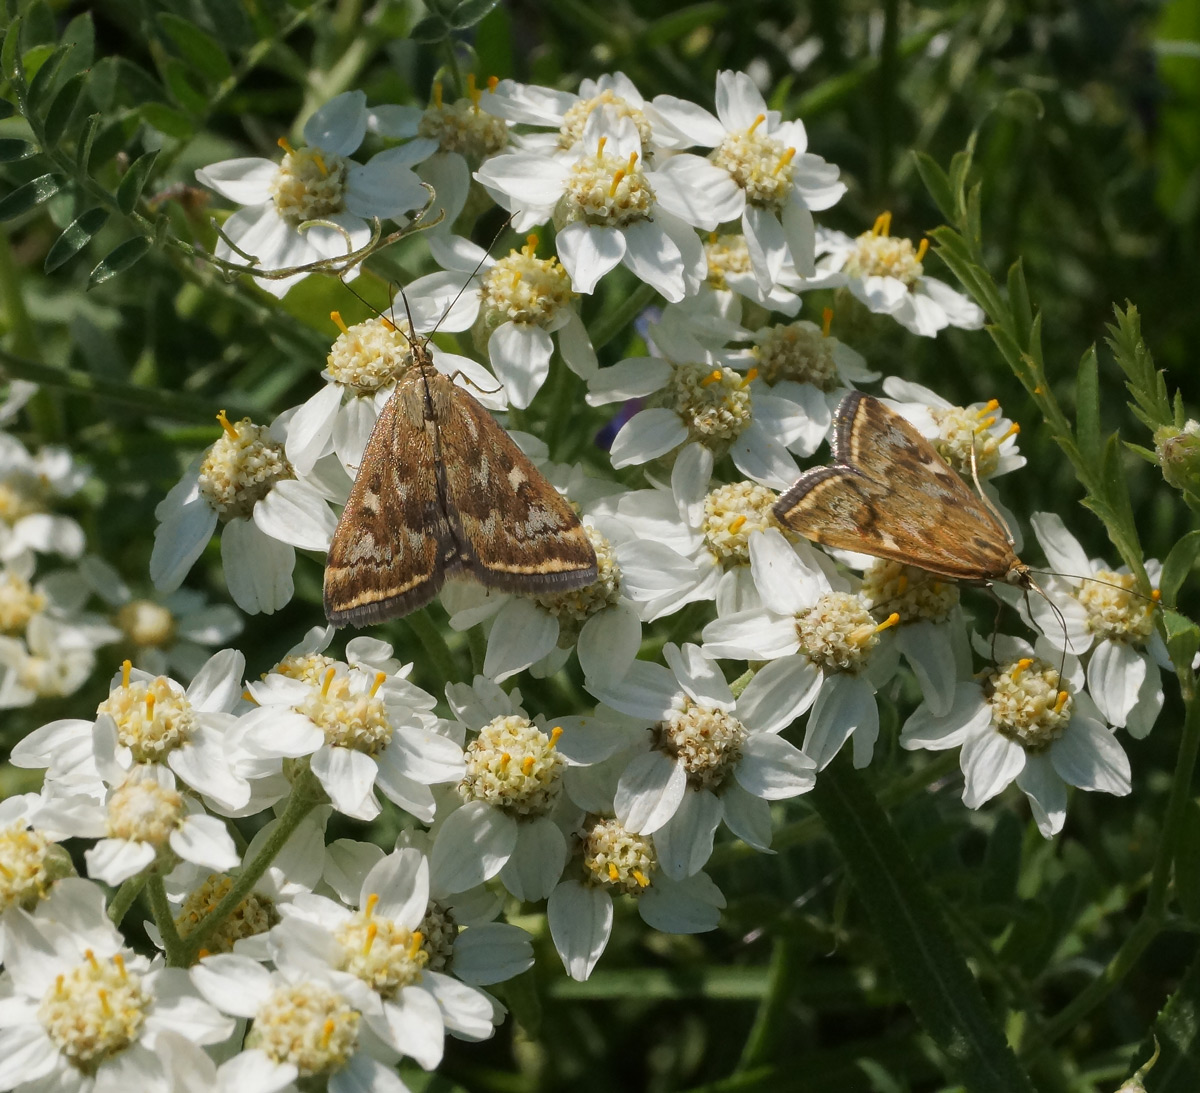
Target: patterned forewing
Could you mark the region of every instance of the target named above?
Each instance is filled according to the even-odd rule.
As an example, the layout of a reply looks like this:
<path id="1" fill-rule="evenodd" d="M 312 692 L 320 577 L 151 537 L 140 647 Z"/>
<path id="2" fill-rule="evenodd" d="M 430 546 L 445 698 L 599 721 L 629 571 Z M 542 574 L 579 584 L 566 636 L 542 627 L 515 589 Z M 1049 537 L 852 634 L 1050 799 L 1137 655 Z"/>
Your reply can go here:
<path id="1" fill-rule="evenodd" d="M 582 587 L 597 579 L 597 564 L 594 550 L 573 509 L 524 454 L 482 405 L 439 373 L 428 375 L 438 426 L 448 511 L 456 517 L 462 538 L 463 566 L 484 586 L 527 592 L 559 591 Z"/>
<path id="2" fill-rule="evenodd" d="M 432 435 L 424 419 L 424 384 L 415 372 L 402 381 L 384 407 L 364 451 L 360 469 L 332 539 L 325 570 L 324 595 L 326 615 L 332 624 L 361 626 L 408 613 L 431 600 L 444 582 L 443 556 L 454 549 L 454 539 L 439 501 Z"/>

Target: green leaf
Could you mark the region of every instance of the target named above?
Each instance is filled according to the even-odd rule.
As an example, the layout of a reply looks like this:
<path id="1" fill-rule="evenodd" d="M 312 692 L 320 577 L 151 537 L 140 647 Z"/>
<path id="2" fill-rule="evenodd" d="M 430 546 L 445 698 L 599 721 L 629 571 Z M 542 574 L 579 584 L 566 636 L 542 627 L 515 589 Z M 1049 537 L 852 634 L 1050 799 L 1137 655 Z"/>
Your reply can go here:
<path id="1" fill-rule="evenodd" d="M 156 150 L 144 154 L 132 163 L 117 188 L 116 197 L 120 210 L 127 215 L 134 210 L 159 154 Z"/>
<path id="2" fill-rule="evenodd" d="M 1171 609 L 1163 609 L 1164 625 L 1167 637 L 1167 647 L 1173 662 L 1178 665 L 1190 665 L 1200 647 L 1200 628 L 1188 618 Z"/>
<path id="3" fill-rule="evenodd" d="M 1180 826 L 1180 838 L 1176 850 L 1174 862 L 1174 880 L 1175 890 L 1184 913 L 1191 922 L 1200 924 L 1200 805 L 1194 800 L 1190 800 L 1185 804 L 1186 814 Z"/>
<path id="4" fill-rule="evenodd" d="M 46 140 L 49 146 L 57 145 L 65 132 L 72 113 L 78 101 L 87 78 L 86 74 L 77 74 L 66 81 L 54 97 L 46 114 L 44 125 Z"/>
<path id="5" fill-rule="evenodd" d="M 1153 1055 L 1156 1042 L 1161 1052 L 1156 1064 L 1143 1075 L 1144 1086 L 1151 1093 L 1193 1093 L 1200 1088 L 1200 955 L 1196 955 L 1188 968 L 1181 983 L 1163 1008 L 1146 1040 L 1134 1057 L 1138 1063 L 1143 1063 Z"/>
<path id="6" fill-rule="evenodd" d="M 449 25 L 456 29 L 464 29 L 477 23 L 493 10 L 498 4 L 500 0 L 465 0 L 454 7 L 448 18 Z"/>
<path id="7" fill-rule="evenodd" d="M 27 99 L 30 112 L 36 114 L 41 113 L 43 103 L 48 100 L 58 83 L 63 62 L 75 47 L 73 43 L 58 45 L 37 69 L 30 81 Z"/>
<path id="8" fill-rule="evenodd" d="M 232 67 L 225 52 L 218 42 L 194 23 L 164 11 L 157 16 L 159 26 L 178 50 L 180 55 L 198 72 L 213 83 L 218 84 L 232 76 Z"/>
<path id="9" fill-rule="evenodd" d="M 46 201 L 61 189 L 61 182 L 55 175 L 47 173 L 36 178 L 19 187 L 0 201 L 0 221 L 11 219 L 23 214 Z"/>
<path id="10" fill-rule="evenodd" d="M 31 144 L 23 140 L 12 138 L 0 139 L 0 162 L 12 162 L 24 159 L 36 153 L 36 148 Z"/>
<path id="11" fill-rule="evenodd" d="M 10 100 L 6 99 L 0 98 L 0 120 L 6 119 L 12 116 L 16 111 L 16 107 Z"/>
<path id="12" fill-rule="evenodd" d="M 1164 561 L 1159 585 L 1163 602 L 1169 607 L 1174 607 L 1179 591 L 1193 570 L 1196 558 L 1200 550 L 1200 530 L 1193 530 L 1182 536 L 1171 549 Z"/>
<path id="13" fill-rule="evenodd" d="M 1032 307 L 1024 274 L 1022 261 L 1019 259 L 1010 266 L 1007 279 L 1008 301 L 1016 334 L 1022 348 L 1027 347 L 1033 319 Z"/>
<path id="14" fill-rule="evenodd" d="M 445 39 L 449 33 L 449 28 L 445 20 L 436 15 L 430 15 L 418 22 L 413 28 L 409 36 L 412 41 L 422 44 L 433 44 Z"/>
<path id="15" fill-rule="evenodd" d="M 78 137 L 76 153 L 76 163 L 80 173 L 89 173 L 94 141 L 102 120 L 102 114 L 94 113 L 88 116 Z"/>
<path id="16" fill-rule="evenodd" d="M 1095 348 L 1091 346 L 1084 354 L 1078 367 L 1076 395 L 1077 407 L 1077 419 L 1076 426 L 1078 446 L 1085 459 L 1091 464 L 1098 464 L 1102 457 L 1103 443 L 1100 426 L 1098 364 Z"/>
<path id="17" fill-rule="evenodd" d="M 44 270 L 47 274 L 52 273 L 85 247 L 108 220 L 109 214 L 107 210 L 98 207 L 88 210 L 75 219 L 63 232 L 50 248 L 45 259 Z"/>
<path id="18" fill-rule="evenodd" d="M 22 19 L 19 15 L 14 17 L 10 23 L 0 50 L 0 75 L 15 82 L 21 82 L 23 76 L 20 59 L 20 37 L 22 29 Z"/>
<path id="19" fill-rule="evenodd" d="M 183 62 L 167 57 L 160 66 L 166 85 L 176 101 L 184 110 L 193 115 L 202 115 L 207 109 L 209 99 L 204 89 L 196 84 L 192 71 Z"/>
<path id="20" fill-rule="evenodd" d="M 948 928 L 939 905 L 887 814 L 882 810 L 861 773 L 852 769 L 847 756 L 841 756 L 822 772 L 810 797 L 846 864 L 857 893 L 868 914 L 908 1002 L 945 1059 L 954 1079 L 973 1093 L 1032 1093 L 1032 1086 L 1006 1042 Z"/>
<path id="21" fill-rule="evenodd" d="M 913 156 L 918 171 L 927 190 L 942 214 L 951 223 L 956 217 L 956 207 L 953 189 L 949 178 L 934 159 L 926 153 L 914 151 Z"/>
<path id="22" fill-rule="evenodd" d="M 93 268 L 89 276 L 88 289 L 93 288 L 109 280 L 133 266 L 149 251 L 151 245 L 149 240 L 140 236 L 126 240 L 115 248 Z"/>
<path id="23" fill-rule="evenodd" d="M 1000 101 L 1000 109 L 1004 114 L 1024 120 L 1031 121 L 1041 120 L 1044 116 L 1045 110 L 1041 98 L 1035 93 L 1026 88 L 1016 87 L 1008 90 Z"/>
<path id="24" fill-rule="evenodd" d="M 93 64 L 95 51 L 94 46 L 94 28 L 91 12 L 85 12 L 72 19 L 63 33 L 61 40 L 64 44 L 70 43 L 75 47 L 63 61 L 61 76 L 65 78 L 88 70 Z"/>
<path id="25" fill-rule="evenodd" d="M 729 4 L 718 2 L 694 4 L 655 19 L 639 36 L 639 41 L 644 48 L 668 44 L 683 38 L 701 28 L 712 26 L 722 21 L 732 13 Z"/>
<path id="26" fill-rule="evenodd" d="M 179 111 L 162 103 L 156 102 L 148 102 L 141 107 L 139 112 L 143 120 L 149 125 L 168 136 L 181 140 L 189 140 L 194 133 L 194 125 L 188 117 Z"/>

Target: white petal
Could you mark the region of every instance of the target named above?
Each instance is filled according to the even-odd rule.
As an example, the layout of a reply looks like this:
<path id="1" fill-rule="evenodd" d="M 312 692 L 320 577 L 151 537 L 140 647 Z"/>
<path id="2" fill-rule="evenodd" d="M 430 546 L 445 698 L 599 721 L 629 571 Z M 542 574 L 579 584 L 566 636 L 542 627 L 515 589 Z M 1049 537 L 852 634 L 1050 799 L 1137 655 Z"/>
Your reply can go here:
<path id="1" fill-rule="evenodd" d="M 480 802 L 471 802 L 451 813 L 439 828 L 430 857 L 431 866 L 430 883 L 433 891 L 448 894 L 469 890 L 496 875 L 512 855 L 517 843 L 518 832 L 515 820 Z"/>
<path id="2" fill-rule="evenodd" d="M 229 832 L 224 823 L 215 816 L 197 815 L 189 817 L 170 837 L 170 846 L 178 855 L 186 860 L 218 872 L 231 870 L 239 864 L 240 858 Z"/>
<path id="3" fill-rule="evenodd" d="M 586 679 L 600 685 L 614 685 L 625 676 L 637 655 L 641 642 L 641 624 L 634 607 L 623 601 L 594 615 L 586 621 L 580 631 L 576 649 L 580 665 Z"/>
<path id="4" fill-rule="evenodd" d="M 347 156 L 356 150 L 362 142 L 367 127 L 366 94 L 354 89 L 335 96 L 310 116 L 303 129 L 304 138 L 307 144 L 339 156 Z"/>
<path id="5" fill-rule="evenodd" d="M 1061 831 L 1066 817 L 1066 786 L 1053 768 L 1049 755 L 1030 755 L 1025 767 L 1016 779 L 1018 787 L 1026 794 L 1040 832 L 1045 838 L 1049 838 Z"/>
<path id="6" fill-rule="evenodd" d="M 749 478 L 776 489 L 785 490 L 799 477 L 799 470 L 792 456 L 782 442 L 773 436 L 756 421 L 734 441 L 730 449 L 730 454 L 737 468 Z"/>
<path id="7" fill-rule="evenodd" d="M 663 209 L 653 220 L 634 223 L 625 230 L 626 251 L 623 258 L 624 264 L 642 280 L 654 287 L 670 302 L 677 302 L 696 291 L 707 267 L 702 245 L 694 230 Z"/>
<path id="8" fill-rule="evenodd" d="M 279 165 L 270 160 L 259 157 L 246 157 L 218 162 L 196 171 L 197 180 L 230 200 L 242 205 L 259 205 L 271 199 L 271 186 L 279 171 Z"/>
<path id="9" fill-rule="evenodd" d="M 587 980 L 606 945 L 612 928 L 613 912 L 611 897 L 602 888 L 582 885 L 579 881 L 568 881 L 559 885 L 549 897 L 546 912 L 552 939 L 569 977 L 577 981 Z"/>
<path id="10" fill-rule="evenodd" d="M 614 810 L 617 817 L 627 829 L 634 833 L 651 834 L 668 821 L 680 805 L 686 789 L 687 778 L 682 764 L 657 751 L 636 755 L 621 775 L 614 800 Z"/>
<path id="11" fill-rule="evenodd" d="M 685 442 L 688 436 L 687 430 L 674 410 L 664 407 L 655 407 L 641 410 L 623 425 L 612 442 L 610 456 L 614 468 L 647 462 L 662 455 Z"/>
<path id="12" fill-rule="evenodd" d="M 776 733 L 784 729 L 811 706 L 820 688 L 821 678 L 819 670 L 805 657 L 782 657 L 766 664 L 758 670 L 737 700 L 736 711 L 737 718 L 755 733 Z"/>
<path id="13" fill-rule="evenodd" d="M 396 218 L 409 211 L 422 208 L 430 196 L 418 176 L 409 165 L 411 157 L 405 147 L 384 149 L 362 166 L 354 165 L 348 171 L 344 198 L 346 211 L 360 217 Z"/>
<path id="14" fill-rule="evenodd" d="M 900 740 L 902 747 L 910 749 L 942 750 L 962 745 L 969 737 L 985 730 L 991 721 L 991 709 L 985 699 L 979 685 L 975 683 L 959 683 L 952 694 L 950 708 L 941 714 L 935 713 L 928 703 L 922 703 L 903 725 Z"/>
<path id="15" fill-rule="evenodd" d="M 206 547 L 217 524 L 217 513 L 197 491 L 164 518 L 160 515 L 161 523 L 156 527 L 149 569 L 151 580 L 160 591 L 172 591 L 179 587 L 187 573 Z"/>
<path id="16" fill-rule="evenodd" d="M 443 1056 L 445 1029 L 441 1011 L 437 1001 L 432 994 L 415 986 L 403 988 L 384 1004 L 384 1014 L 389 1034 L 387 1040 L 396 1050 L 410 1057 L 426 1070 L 432 1070 L 440 1064 Z"/>
<path id="17" fill-rule="evenodd" d="M 154 861 L 156 854 L 154 847 L 144 842 L 134 842 L 124 839 L 105 838 L 100 840 L 84 853 L 89 877 L 114 886 L 140 873 Z"/>
<path id="18" fill-rule="evenodd" d="M 530 666 L 555 648 L 560 633 L 557 619 L 524 597 L 512 597 L 499 612 L 489 635 L 483 670 L 484 675 L 498 682 Z"/>
<path id="19" fill-rule="evenodd" d="M 510 321 L 502 324 L 492 334 L 488 341 L 488 358 L 497 376 L 505 385 L 512 405 L 521 409 L 527 407 L 543 384 L 549 372 L 550 359 L 553 352 L 553 342 L 550 335 L 538 326 Z"/>
<path id="20" fill-rule="evenodd" d="M 329 797 L 335 809 L 354 818 L 369 820 L 378 815 L 379 806 L 373 799 L 372 793 L 378 769 L 377 763 L 371 756 L 352 748 L 337 746 L 322 746 L 314 752 L 310 761 L 311 768 Z"/>
<path id="21" fill-rule="evenodd" d="M 1127 756 L 1113 732 L 1099 722 L 1076 712 L 1065 732 L 1049 748 L 1049 757 L 1055 771 L 1065 782 L 1083 789 L 1126 796 L 1131 790 L 1131 767 Z"/>
<path id="22" fill-rule="evenodd" d="M 878 711 L 872 691 L 863 680 L 843 674 L 836 674 L 826 679 L 810 713 L 802 750 L 816 762 L 818 770 L 823 769 L 835 756 L 852 733 L 863 727 L 870 736 L 873 725 L 875 734 L 878 730 Z"/>
<path id="23" fill-rule="evenodd" d="M 671 878 L 680 880 L 697 872 L 704 867 L 711 855 L 715 833 L 723 814 L 722 802 L 709 790 L 689 790 L 685 794 L 675 815 L 654 833 L 654 843 L 660 868 Z"/>
<path id="24" fill-rule="evenodd" d="M 207 712 L 224 712 L 231 711 L 241 695 L 245 658 L 241 652 L 234 649 L 223 649 L 213 654 L 196 674 L 185 692 L 193 708 Z"/>
<path id="25" fill-rule="evenodd" d="M 277 482 L 263 499 L 253 509 L 253 521 L 267 536 L 301 549 L 324 551 L 328 549 L 337 521 L 328 504 L 314 488 L 303 481 L 293 479 Z"/>
<path id="26" fill-rule="evenodd" d="M 522 205 L 543 206 L 554 204 L 562 194 L 569 169 L 568 165 L 539 155 L 515 153 L 495 156 L 486 161 L 474 176 L 485 185 L 497 189 Z"/>
<path id="27" fill-rule="evenodd" d="M 657 391 L 670 380 L 673 370 L 668 361 L 649 357 L 636 357 L 622 360 L 613 365 L 599 370 L 589 382 L 588 404 L 593 406 L 645 396 Z"/>
<path id="28" fill-rule="evenodd" d="M 708 231 L 714 230 L 719 224 L 738 219 L 745 206 L 745 193 L 733 180 L 728 171 L 697 155 L 683 154 L 670 157 L 651 174 L 656 197 L 662 207 L 692 226 Z"/>
<path id="29" fill-rule="evenodd" d="M 782 736 L 768 733 L 758 733 L 749 737 L 744 746 L 742 760 L 735 769 L 734 774 L 738 784 L 751 793 L 768 800 L 786 799 L 811 790 L 815 784 L 816 763 Z"/>
<path id="30" fill-rule="evenodd" d="M 755 276 L 762 291 L 768 291 L 772 284 L 778 281 L 784 265 L 789 256 L 788 242 L 777 215 L 767 210 L 747 204 L 742 216 L 742 229 L 750 254 Z"/>
<path id="31" fill-rule="evenodd" d="M 331 449 L 331 440 L 341 402 L 343 390 L 339 385 L 330 383 L 323 387 L 300 406 L 289 422 L 286 450 L 287 457 L 299 473 L 307 474 L 319 458 Z"/>
<path id="32" fill-rule="evenodd" d="M 226 525 L 222 533 L 221 552 L 226 584 L 235 603 L 248 614 L 264 613 L 270 614 L 290 601 L 293 590 L 292 571 L 295 560 L 294 548 L 263 533 L 251 519 L 235 518 Z"/>
<path id="33" fill-rule="evenodd" d="M 668 642 L 663 648 L 663 656 L 685 692 L 697 703 L 727 711 L 734 707 L 733 696 L 725 679 L 716 665 L 703 655 L 699 647 L 691 643 L 686 643 L 681 647 Z"/>
<path id="34" fill-rule="evenodd" d="M 957 684 L 957 669 L 950 627 L 944 624 L 935 624 L 926 620 L 918 620 L 899 626 L 896 639 L 901 651 L 914 671 L 930 714 L 936 717 L 948 713 L 953 703 Z"/>
<path id="35" fill-rule="evenodd" d="M 715 929 L 720 920 L 720 910 L 724 905 L 724 898 L 707 874 L 698 873 L 681 881 L 673 881 L 665 876 L 657 876 L 651 887 L 644 892 L 638 902 L 638 911 L 645 922 L 653 928 L 668 933 L 697 933 Z"/>
<path id="36" fill-rule="evenodd" d="M 1124 727 L 1134 707 L 1147 674 L 1147 659 L 1144 653 L 1123 642 L 1104 640 L 1095 647 L 1087 667 L 1088 690 L 1104 718 L 1111 726 Z"/>
<path id="37" fill-rule="evenodd" d="M 748 792 L 735 781 L 722 786 L 721 797 L 725 824 L 740 839 L 759 851 L 768 852 L 771 843 L 773 827 L 770 805 L 768 801 Z"/>
<path id="38" fill-rule="evenodd" d="M 1021 746 L 994 731 L 986 730 L 971 737 L 963 745 L 960 755 L 960 764 L 966 780 L 963 801 L 970 808 L 977 808 L 1002 791 L 1021 773 L 1026 763 L 1026 753 Z"/>
<path id="39" fill-rule="evenodd" d="M 547 816 L 521 822 L 515 850 L 500 873 L 500 880 L 514 897 L 525 902 L 535 902 L 549 897 L 560 880 L 567 861 L 568 851 L 566 840 L 561 830 Z"/>
<path id="40" fill-rule="evenodd" d="M 631 665 L 629 673 L 619 681 L 611 684 L 602 684 L 589 680 L 585 683 L 589 691 L 599 699 L 620 712 L 649 721 L 662 720 L 675 706 L 676 699 L 683 693 L 673 674 L 662 665 L 639 660 Z"/>
<path id="41" fill-rule="evenodd" d="M 557 236 L 556 245 L 561 263 L 570 277 L 574 291 L 590 295 L 600 279 L 622 261 L 626 253 L 626 238 L 617 228 L 596 227 L 578 221 L 566 226 Z"/>

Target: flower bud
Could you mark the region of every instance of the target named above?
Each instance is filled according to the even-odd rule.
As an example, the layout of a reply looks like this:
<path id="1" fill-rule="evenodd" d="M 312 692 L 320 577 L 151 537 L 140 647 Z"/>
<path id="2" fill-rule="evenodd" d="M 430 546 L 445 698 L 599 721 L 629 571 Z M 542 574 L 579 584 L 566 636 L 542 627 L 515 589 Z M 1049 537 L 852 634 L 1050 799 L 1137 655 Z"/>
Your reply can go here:
<path id="1" fill-rule="evenodd" d="M 1160 427 L 1155 433 L 1156 455 L 1165 480 L 1174 487 L 1195 494 L 1200 494 L 1200 422 L 1192 419 L 1181 429 L 1170 426 Z"/>

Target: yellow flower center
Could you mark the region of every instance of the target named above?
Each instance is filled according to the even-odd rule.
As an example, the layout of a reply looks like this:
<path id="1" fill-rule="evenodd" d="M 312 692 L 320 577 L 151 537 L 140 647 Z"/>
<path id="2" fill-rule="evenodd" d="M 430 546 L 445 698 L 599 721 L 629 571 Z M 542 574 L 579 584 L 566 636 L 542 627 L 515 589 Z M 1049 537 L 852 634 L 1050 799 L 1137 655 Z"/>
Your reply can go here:
<path id="1" fill-rule="evenodd" d="M 225 519 L 249 516 L 256 502 L 264 498 L 276 481 L 294 478 L 295 474 L 283 451 L 283 446 L 271 438 L 267 427 L 254 424 L 247 418 L 232 425 L 222 412 L 217 416 L 224 430 L 223 434 L 208 450 L 199 470 L 199 490 L 209 504 Z"/>
<path id="2" fill-rule="evenodd" d="M 358 1032 L 361 1016 L 342 995 L 321 984 L 310 981 L 278 988 L 258 1012 L 245 1042 L 245 1048 L 262 1050 L 273 1063 L 296 1065 L 301 1079 L 334 1072 L 345 1065 L 358 1047 Z"/>
<path id="3" fill-rule="evenodd" d="M 309 148 L 297 150 L 286 148 L 284 157 L 270 187 L 270 194 L 281 217 L 294 227 L 306 221 L 330 217 L 344 210 L 344 193 L 349 164 L 344 158 Z"/>
<path id="4" fill-rule="evenodd" d="M 615 819 L 593 819 L 585 829 L 582 844 L 583 866 L 587 880 L 593 885 L 609 887 L 628 894 L 639 894 L 650 886 L 652 873 L 657 866 L 657 858 L 651 838 L 629 832 Z"/>
<path id="5" fill-rule="evenodd" d="M 1034 754 L 1043 751 L 1066 730 L 1072 715 L 1073 699 L 1067 690 L 1060 690 L 1061 682 L 1057 668 L 1041 659 L 1023 658 L 991 673 L 985 680 L 984 689 L 991 707 L 993 723 L 1000 733 Z"/>
<path id="6" fill-rule="evenodd" d="M 784 146 L 782 142 L 758 131 L 766 119 L 764 115 L 760 115 L 744 132 L 728 134 L 709 156 L 713 163 L 729 172 L 734 182 L 745 191 L 746 199 L 752 205 L 777 212 L 784 207 L 792 186 L 796 149 Z"/>

